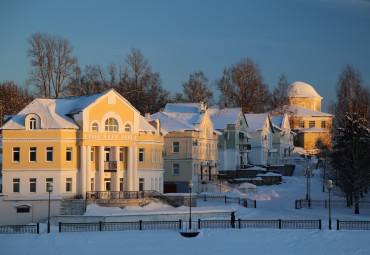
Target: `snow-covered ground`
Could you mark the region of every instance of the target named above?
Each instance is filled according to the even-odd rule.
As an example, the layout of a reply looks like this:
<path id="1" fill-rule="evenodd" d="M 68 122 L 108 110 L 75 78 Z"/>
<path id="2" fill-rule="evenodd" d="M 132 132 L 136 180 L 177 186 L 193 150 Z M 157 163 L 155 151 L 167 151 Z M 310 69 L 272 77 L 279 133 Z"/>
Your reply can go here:
<path id="1" fill-rule="evenodd" d="M 355 215 L 352 208 L 332 208 L 333 230 L 328 230 L 328 210 L 323 208 L 304 209 L 298 210 L 294 209 L 294 199 L 305 198 L 306 190 L 306 180 L 302 175 L 302 168 L 298 166 L 293 177 L 283 177 L 283 184 L 270 186 L 258 187 L 254 193 L 242 194 L 234 190 L 226 195 L 241 195 L 257 200 L 257 208 L 244 208 L 234 204 L 213 203 L 198 201 L 198 207 L 207 206 L 202 210 L 209 210 L 234 207 L 236 211 L 236 218 L 247 219 L 323 219 L 323 230 L 285 230 L 263 229 L 233 229 L 201 230 L 198 237 L 189 239 L 183 237 L 176 231 L 128 231 L 104 232 L 58 233 L 57 227 L 52 227 L 52 233 L 47 234 L 45 224 L 41 225 L 41 235 L 28 234 L 20 235 L 0 235 L 0 254 L 102 254 L 116 253 L 125 254 L 231 254 L 341 254 L 370 254 L 369 231 L 335 230 L 335 219 L 348 220 L 370 220 L 370 209 L 360 209 L 360 215 Z M 132 207 L 124 209 L 91 207 L 88 214 L 114 214 L 138 212 L 143 213 L 164 210 L 168 210 L 167 206 L 153 204 L 143 208 Z M 327 199 L 328 193 L 323 193 L 320 171 L 316 169 L 315 176 L 311 181 L 311 199 Z"/>

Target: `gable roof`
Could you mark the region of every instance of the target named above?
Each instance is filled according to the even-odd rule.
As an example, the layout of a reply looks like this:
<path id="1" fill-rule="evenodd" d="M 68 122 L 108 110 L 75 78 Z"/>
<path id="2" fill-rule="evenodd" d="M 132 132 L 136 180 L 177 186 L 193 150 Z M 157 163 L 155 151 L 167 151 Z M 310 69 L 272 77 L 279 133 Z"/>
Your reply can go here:
<path id="1" fill-rule="evenodd" d="M 208 113 L 214 126 L 214 128 L 219 130 L 221 129 L 225 129 L 228 124 L 239 124 L 237 123 L 239 116 L 240 113 L 241 115 L 241 108 L 226 108 L 222 109 L 214 108 L 210 108 L 209 110 L 208 108 Z"/>
<path id="2" fill-rule="evenodd" d="M 304 117 L 304 116 L 323 117 L 334 117 L 334 115 L 327 113 L 316 111 L 308 109 L 294 105 L 285 105 L 282 110 L 288 114 L 290 116 Z M 276 109 L 272 111 L 271 110 L 271 114 L 280 113 L 281 111 L 281 109 Z"/>
<path id="3" fill-rule="evenodd" d="M 3 129 L 25 129 L 25 117 L 29 114 L 36 114 L 40 117 L 41 121 L 41 129 L 78 129 L 79 127 L 72 118 L 71 115 L 75 114 L 81 111 L 87 107 L 108 91 L 99 94 L 79 96 L 59 98 L 55 99 L 36 99 L 15 115 L 0 128 Z"/>
<path id="4" fill-rule="evenodd" d="M 261 131 L 262 131 L 267 120 L 269 122 L 272 133 L 273 131 L 273 127 L 269 117 L 269 114 L 267 113 L 262 113 L 258 114 L 244 114 L 249 126 L 248 131 L 252 132 Z"/>

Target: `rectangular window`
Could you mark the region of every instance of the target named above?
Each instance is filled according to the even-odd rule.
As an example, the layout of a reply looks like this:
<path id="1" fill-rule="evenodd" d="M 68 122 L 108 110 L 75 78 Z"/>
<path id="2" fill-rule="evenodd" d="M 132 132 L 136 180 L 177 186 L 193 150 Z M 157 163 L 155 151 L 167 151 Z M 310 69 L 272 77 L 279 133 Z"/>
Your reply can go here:
<path id="1" fill-rule="evenodd" d="M 94 162 L 95 160 L 95 147 L 91 147 L 91 162 Z"/>
<path id="2" fill-rule="evenodd" d="M 123 191 L 123 178 L 120 178 L 120 191 Z"/>
<path id="3" fill-rule="evenodd" d="M 173 151 L 174 153 L 178 153 L 179 151 L 179 142 L 173 142 Z"/>
<path id="4" fill-rule="evenodd" d="M 144 162 L 145 157 L 144 153 L 145 155 L 145 149 L 144 148 L 140 148 L 139 151 L 139 162 L 142 163 Z"/>
<path id="5" fill-rule="evenodd" d="M 13 162 L 20 162 L 20 147 L 13 147 Z"/>
<path id="6" fill-rule="evenodd" d="M 90 189 L 91 191 L 95 191 L 94 178 L 91 178 L 91 182 L 90 185 L 91 185 Z"/>
<path id="7" fill-rule="evenodd" d="M 13 192 L 15 193 L 19 193 L 20 191 L 20 179 L 18 178 L 14 178 L 13 181 Z"/>
<path id="8" fill-rule="evenodd" d="M 72 178 L 66 178 L 66 192 L 72 192 Z"/>
<path id="9" fill-rule="evenodd" d="M 310 129 L 311 127 L 315 127 L 315 121 L 309 121 L 309 125 Z"/>
<path id="10" fill-rule="evenodd" d="M 180 171 L 179 167 L 179 164 L 173 164 L 173 175 L 179 175 L 179 169 Z"/>
<path id="11" fill-rule="evenodd" d="M 144 191 L 144 178 L 139 178 L 139 191 Z"/>
<path id="12" fill-rule="evenodd" d="M 299 121 L 299 128 L 305 128 L 305 122 L 303 121 Z"/>
<path id="13" fill-rule="evenodd" d="M 52 188 L 53 186 L 53 178 L 46 178 L 46 192 L 48 192 L 48 187 L 50 184 Z"/>
<path id="14" fill-rule="evenodd" d="M 325 129 L 326 127 L 326 122 L 325 121 L 321 121 L 321 128 Z"/>
<path id="15" fill-rule="evenodd" d="M 120 154 L 119 158 L 120 156 L 120 161 L 123 162 L 124 162 L 124 148 L 122 147 L 120 147 Z"/>
<path id="16" fill-rule="evenodd" d="M 36 178 L 30 178 L 30 191 L 31 193 L 35 193 L 36 191 Z"/>
<path id="17" fill-rule="evenodd" d="M 29 213 L 30 211 L 30 206 L 20 206 L 16 208 L 18 214 L 19 213 Z"/>
<path id="18" fill-rule="evenodd" d="M 47 147 L 46 150 L 46 161 L 48 162 L 52 162 L 53 160 L 53 147 Z"/>
<path id="19" fill-rule="evenodd" d="M 68 162 L 72 162 L 72 147 L 67 147 L 66 150 L 66 161 Z"/>
<path id="20" fill-rule="evenodd" d="M 294 121 L 292 120 L 289 121 L 290 127 L 292 130 L 294 127 Z"/>
<path id="21" fill-rule="evenodd" d="M 30 147 L 29 160 L 31 162 L 36 162 L 36 154 L 37 150 L 36 147 Z"/>

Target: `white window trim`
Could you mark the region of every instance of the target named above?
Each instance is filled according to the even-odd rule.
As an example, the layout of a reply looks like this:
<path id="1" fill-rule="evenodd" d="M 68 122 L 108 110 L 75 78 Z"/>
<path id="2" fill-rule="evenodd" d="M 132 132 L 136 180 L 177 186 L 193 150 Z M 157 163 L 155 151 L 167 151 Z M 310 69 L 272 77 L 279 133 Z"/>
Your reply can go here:
<path id="1" fill-rule="evenodd" d="M 143 148 L 139 148 L 139 153 L 138 157 L 139 155 L 138 160 L 139 158 L 138 162 L 140 163 L 144 163 L 145 161 L 145 149 Z M 143 159 L 144 160 L 140 161 L 140 156 L 141 152 L 143 155 Z M 142 153 L 141 151 L 142 149 Z"/>
<path id="2" fill-rule="evenodd" d="M 37 163 L 37 147 L 29 147 L 29 163 Z M 31 161 L 31 148 L 36 148 L 35 151 L 35 155 L 36 157 L 35 161 Z"/>
<path id="3" fill-rule="evenodd" d="M 21 160 L 20 156 L 20 147 L 13 147 L 12 150 L 12 163 L 20 163 L 20 158 Z M 17 148 L 19 149 L 18 152 L 19 156 L 19 160 L 18 161 L 14 161 L 14 151 L 15 153 L 14 149 Z"/>
<path id="4" fill-rule="evenodd" d="M 66 162 L 73 162 L 73 147 L 67 147 L 66 148 Z M 71 150 L 70 149 L 71 156 L 71 160 L 68 160 L 67 157 L 68 149 L 70 148 Z"/>
<path id="5" fill-rule="evenodd" d="M 180 174 L 180 164 L 172 164 L 172 175 L 179 176 Z M 178 173 L 175 173 L 174 168 L 175 170 L 174 166 L 177 165 L 178 165 Z"/>
<path id="6" fill-rule="evenodd" d="M 45 157 L 45 162 L 49 163 L 54 161 L 54 149 L 51 145 L 50 147 L 46 147 L 45 150 L 45 154 L 46 152 Z M 51 150 L 52 156 L 51 154 L 52 159 L 50 162 L 47 157 L 48 152 L 48 148 L 53 148 Z"/>

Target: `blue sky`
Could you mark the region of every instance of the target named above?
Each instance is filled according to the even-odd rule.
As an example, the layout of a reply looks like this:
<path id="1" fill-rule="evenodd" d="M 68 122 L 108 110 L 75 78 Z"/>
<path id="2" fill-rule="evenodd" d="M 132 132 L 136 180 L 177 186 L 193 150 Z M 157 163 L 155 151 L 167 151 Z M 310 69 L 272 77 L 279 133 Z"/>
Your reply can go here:
<path id="1" fill-rule="evenodd" d="M 238 1 L 234 0 L 222 1 L 194 0 L 180 1 L 112 1 L 73 1 L 69 0 L 57 1 L 10 1 L 0 0 L 0 81 L 11 80 L 24 85 L 31 69 L 30 60 L 26 55 L 28 47 L 27 39 L 34 32 L 45 32 L 61 36 L 70 40 L 81 67 L 90 64 L 100 64 L 104 66 L 111 62 L 122 63 L 132 47 L 141 49 L 154 71 L 160 73 L 163 87 L 173 92 L 180 91 L 182 82 L 186 81 L 191 73 L 202 70 L 209 79 L 211 86 L 215 79 L 220 78 L 224 69 L 244 58 L 249 57 L 258 64 L 265 81 L 271 88 L 275 87 L 281 74 L 285 73 L 291 83 L 298 80 L 311 84 L 324 99 L 323 110 L 327 110 L 327 106 L 330 100 L 335 100 L 335 87 L 340 71 L 346 63 L 351 64 L 361 72 L 364 83 L 370 86 L 370 0 L 272 0 Z"/>

